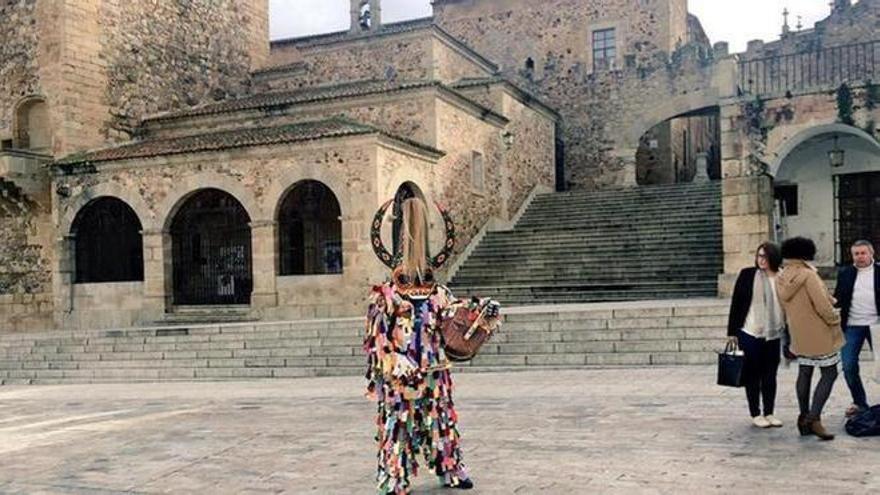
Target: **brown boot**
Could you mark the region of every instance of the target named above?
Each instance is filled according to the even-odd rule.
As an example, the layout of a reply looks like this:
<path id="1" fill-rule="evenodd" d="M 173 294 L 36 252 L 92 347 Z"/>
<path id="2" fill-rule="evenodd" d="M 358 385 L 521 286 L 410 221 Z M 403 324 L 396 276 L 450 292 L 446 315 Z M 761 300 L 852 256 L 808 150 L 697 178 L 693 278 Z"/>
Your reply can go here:
<path id="1" fill-rule="evenodd" d="M 811 432 L 821 440 L 826 441 L 832 440 L 836 437 L 834 435 L 829 433 L 822 424 L 820 417 L 814 418 L 809 418 L 807 423 Z"/>
<path id="2" fill-rule="evenodd" d="M 798 416 L 797 423 L 797 427 L 799 432 L 801 436 L 807 436 L 813 434 L 807 422 L 807 419 L 805 415 L 802 414 Z"/>

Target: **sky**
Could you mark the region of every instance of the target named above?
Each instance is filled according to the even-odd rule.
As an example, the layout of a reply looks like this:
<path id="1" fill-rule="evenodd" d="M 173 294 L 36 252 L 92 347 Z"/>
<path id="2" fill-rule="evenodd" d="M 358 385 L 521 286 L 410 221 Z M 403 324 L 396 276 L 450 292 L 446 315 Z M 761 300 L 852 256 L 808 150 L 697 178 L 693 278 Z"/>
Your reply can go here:
<path id="1" fill-rule="evenodd" d="M 827 16 L 830 9 L 828 0 L 689 0 L 689 11 L 698 16 L 713 43 L 719 41 L 729 41 L 732 52 L 744 51 L 748 41 L 752 39 L 762 39 L 768 42 L 779 37 L 783 20 L 782 11 L 787 8 L 791 12 L 790 25 L 793 30 L 797 24 L 797 16 L 801 16 L 804 28 L 812 27 L 815 22 Z M 270 0 L 270 34 L 272 39 L 286 38 L 344 30 L 349 27 L 349 0 Z M 431 15 L 430 0 L 382 0 L 383 22 L 393 22 Z"/>

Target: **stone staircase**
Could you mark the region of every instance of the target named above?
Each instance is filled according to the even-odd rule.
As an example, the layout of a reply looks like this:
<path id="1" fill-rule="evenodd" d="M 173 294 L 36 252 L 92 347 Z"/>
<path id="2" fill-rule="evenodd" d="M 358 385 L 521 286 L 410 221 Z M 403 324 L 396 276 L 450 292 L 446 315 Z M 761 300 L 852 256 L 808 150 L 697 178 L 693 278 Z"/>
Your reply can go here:
<path id="1" fill-rule="evenodd" d="M 362 318 L 268 323 L 239 323 L 85 331 L 60 331 L 32 334 L 7 334 L 0 336 L 0 380 L 5 384 L 39 384 L 198 380 L 230 380 L 363 374 L 365 361 L 361 348 Z M 507 308 L 503 328 L 473 362 L 456 365 L 459 371 L 478 372 L 619 365 L 707 364 L 715 362 L 714 351 L 723 346 L 728 302 L 715 299 Z"/>
<path id="2" fill-rule="evenodd" d="M 545 304 L 666 299 L 715 296 L 718 275 L 723 269 L 721 202 L 720 182 L 634 188 L 620 191 L 558 193 L 538 195 L 511 231 L 489 232 L 453 277 L 449 285 L 456 294 L 493 297 L 506 304 Z"/>

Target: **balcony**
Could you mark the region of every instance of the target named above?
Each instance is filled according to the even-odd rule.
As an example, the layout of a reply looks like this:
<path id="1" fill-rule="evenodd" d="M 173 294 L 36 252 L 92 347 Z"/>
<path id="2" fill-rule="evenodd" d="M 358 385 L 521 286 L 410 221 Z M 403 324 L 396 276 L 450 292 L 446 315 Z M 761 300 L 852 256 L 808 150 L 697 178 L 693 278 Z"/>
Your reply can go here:
<path id="1" fill-rule="evenodd" d="M 45 166 L 53 160 L 51 156 L 31 152 L 23 150 L 7 149 L 0 149 L 0 192 L 7 201 L 45 202 L 48 204 L 49 188 L 50 179 Z"/>
<path id="2" fill-rule="evenodd" d="M 855 86 L 859 86 L 870 80 L 876 80 L 878 67 L 880 67 L 880 40 L 859 43 L 739 61 L 739 86 L 743 92 L 757 96 L 777 95 L 815 90 L 826 90 L 835 88 L 845 83 Z"/>

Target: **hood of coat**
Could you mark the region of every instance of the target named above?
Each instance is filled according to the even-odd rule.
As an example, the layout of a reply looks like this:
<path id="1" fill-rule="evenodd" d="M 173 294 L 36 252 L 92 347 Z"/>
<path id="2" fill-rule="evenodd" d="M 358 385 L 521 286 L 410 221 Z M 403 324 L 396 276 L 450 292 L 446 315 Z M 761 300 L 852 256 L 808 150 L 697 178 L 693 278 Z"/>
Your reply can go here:
<path id="1" fill-rule="evenodd" d="M 815 268 L 803 260 L 785 259 L 783 265 L 784 267 L 781 274 L 777 279 L 777 292 L 780 298 L 785 301 L 790 301 L 811 276 L 817 272 Z"/>

